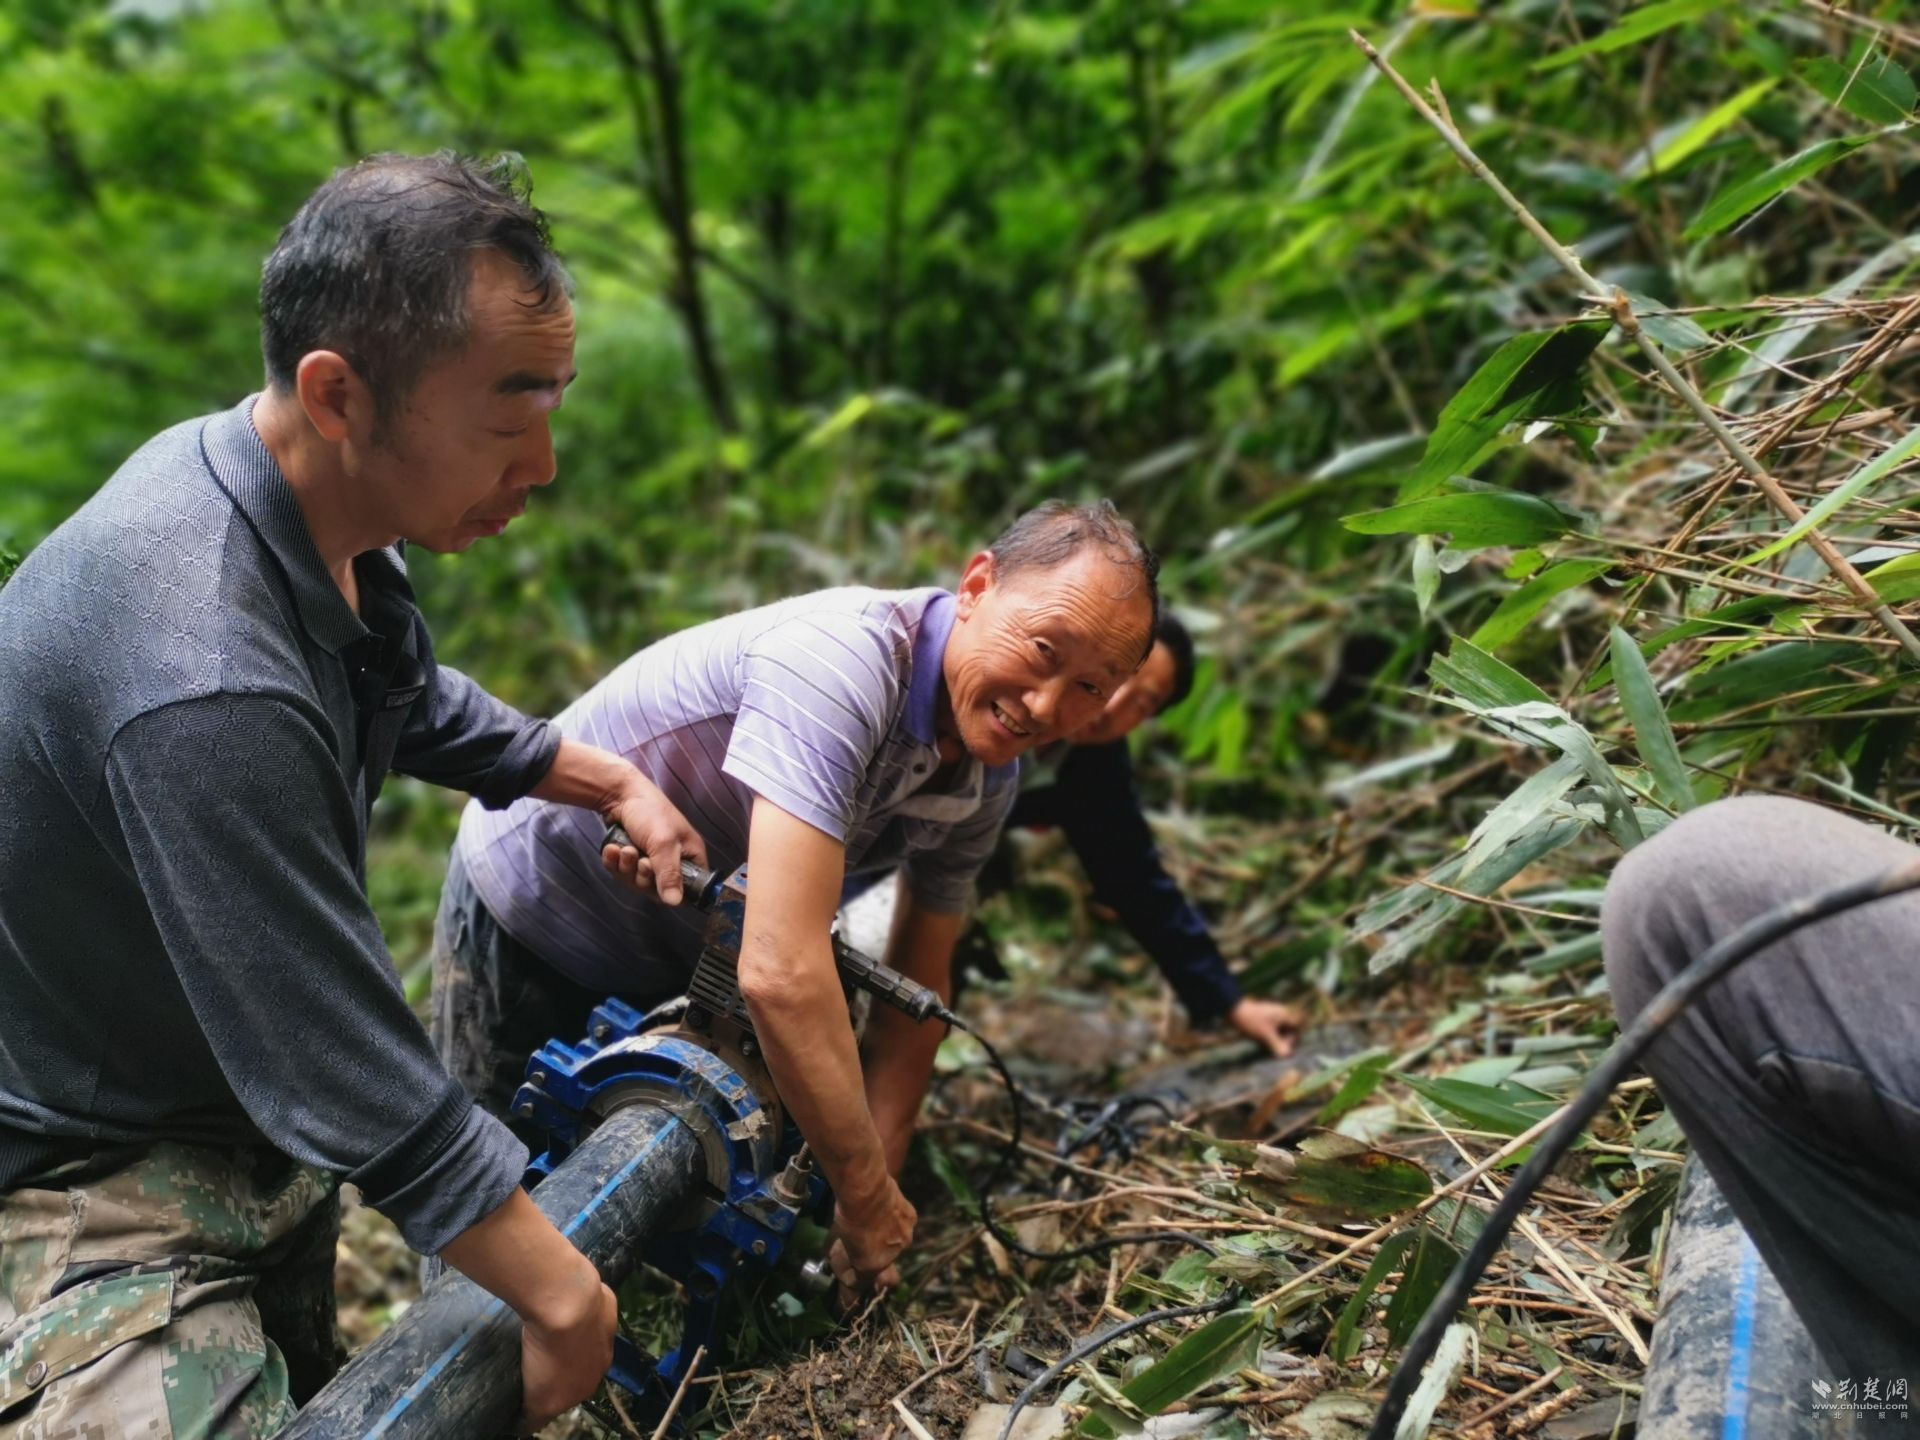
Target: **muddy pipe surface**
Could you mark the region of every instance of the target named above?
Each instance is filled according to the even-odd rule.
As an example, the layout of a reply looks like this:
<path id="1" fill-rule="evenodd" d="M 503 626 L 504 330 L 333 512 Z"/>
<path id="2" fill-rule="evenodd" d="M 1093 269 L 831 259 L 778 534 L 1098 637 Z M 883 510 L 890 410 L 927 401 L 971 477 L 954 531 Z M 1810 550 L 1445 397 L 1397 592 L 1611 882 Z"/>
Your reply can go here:
<path id="1" fill-rule="evenodd" d="M 465 1277 L 448 1271 L 383 1336 L 352 1361 L 281 1433 L 283 1440 L 347 1440 L 348 1436 L 466 1440 L 514 1433 L 521 1408 L 520 1320 L 513 1310 Z M 669 1220 L 698 1184 L 699 1140 L 685 1124 L 659 1107 L 636 1104 L 615 1112 L 532 1194 L 537 1205 L 615 1287 L 632 1271 L 640 1244 Z"/>
<path id="2" fill-rule="evenodd" d="M 1668 1243 L 1661 1303 L 1639 1415 L 1638 1440 L 1843 1440 L 1861 1433 L 1857 1417 L 1825 1404 L 1813 1382 L 1833 1380 L 1806 1329 L 1710 1176 L 1696 1159 L 1688 1161 Z"/>

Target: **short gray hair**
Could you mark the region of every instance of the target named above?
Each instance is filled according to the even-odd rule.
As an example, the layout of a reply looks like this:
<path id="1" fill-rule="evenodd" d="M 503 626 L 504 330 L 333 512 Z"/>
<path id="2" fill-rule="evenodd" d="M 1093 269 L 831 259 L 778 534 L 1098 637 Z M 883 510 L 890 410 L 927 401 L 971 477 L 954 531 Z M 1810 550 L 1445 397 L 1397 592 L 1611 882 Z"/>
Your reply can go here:
<path id="1" fill-rule="evenodd" d="M 1137 573 L 1149 599 L 1152 617 L 1142 658 L 1151 651 L 1161 612 L 1157 581 L 1160 561 L 1108 499 L 1078 504 L 1060 500 L 1047 500 L 1020 515 L 987 547 L 994 558 L 994 576 L 1002 581 L 1028 571 L 1059 566 L 1089 546 L 1098 547 L 1112 562 Z"/>
<path id="2" fill-rule="evenodd" d="M 550 240 L 546 219 L 529 201 L 531 186 L 523 163 L 513 154 L 482 161 L 443 151 L 427 156 L 377 154 L 337 173 L 310 196 L 284 230 L 264 266 L 260 296 L 263 352 L 269 381 L 278 391 L 291 391 L 300 359 L 312 350 L 331 349 L 342 355 L 371 392 L 379 424 L 397 416 L 416 381 L 432 363 L 464 346 L 469 334 L 468 291 L 475 252 L 498 251 L 516 266 L 537 308 L 567 296 L 571 284 Z"/>

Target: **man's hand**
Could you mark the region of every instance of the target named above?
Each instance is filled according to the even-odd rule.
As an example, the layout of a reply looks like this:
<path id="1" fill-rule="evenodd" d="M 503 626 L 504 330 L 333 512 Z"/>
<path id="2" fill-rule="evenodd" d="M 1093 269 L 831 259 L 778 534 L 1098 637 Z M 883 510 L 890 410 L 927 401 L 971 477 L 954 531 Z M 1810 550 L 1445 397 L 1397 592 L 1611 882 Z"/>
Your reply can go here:
<path id="1" fill-rule="evenodd" d="M 911 1241 L 918 1214 L 889 1176 L 872 1201 L 856 1207 L 836 1195 L 835 1217 L 827 1253 L 828 1264 L 839 1284 L 838 1299 L 843 1309 L 850 1309 L 867 1289 L 887 1290 L 901 1283 L 894 1261 Z"/>
<path id="2" fill-rule="evenodd" d="M 550 1312 L 537 1318 L 523 1316 L 522 1361 L 524 1401 L 522 1423 L 527 1433 L 536 1432 L 549 1421 L 591 1396 L 612 1362 L 618 1311 L 616 1297 L 583 1255 L 578 1258 L 585 1275 L 575 1277 L 564 1297 Z"/>
<path id="3" fill-rule="evenodd" d="M 596 810 L 607 823 L 619 823 L 638 849 L 608 844 L 601 849 L 604 868 L 643 891 L 653 890 L 665 904 L 678 904 L 683 895 L 680 862 L 683 854 L 705 866 L 706 852 L 703 840 L 673 804 L 637 767 L 622 757 L 578 741 L 563 738 L 550 769 L 530 793 L 535 798 Z"/>
<path id="4" fill-rule="evenodd" d="M 1300 1016 L 1293 1008 L 1279 1002 L 1249 996 L 1241 999 L 1229 1013 L 1228 1017 L 1233 1026 L 1242 1033 L 1266 1046 L 1273 1055 L 1283 1057 L 1292 1054 L 1301 1026 Z"/>
<path id="5" fill-rule="evenodd" d="M 634 770 L 635 786 L 602 813 L 611 823 L 618 823 L 641 850 L 610 844 L 603 847 L 602 856 L 604 868 L 642 891 L 652 889 L 662 901 L 672 906 L 681 902 L 683 885 L 680 868 L 683 855 L 704 866 L 707 862 L 704 841 L 659 789 Z"/>

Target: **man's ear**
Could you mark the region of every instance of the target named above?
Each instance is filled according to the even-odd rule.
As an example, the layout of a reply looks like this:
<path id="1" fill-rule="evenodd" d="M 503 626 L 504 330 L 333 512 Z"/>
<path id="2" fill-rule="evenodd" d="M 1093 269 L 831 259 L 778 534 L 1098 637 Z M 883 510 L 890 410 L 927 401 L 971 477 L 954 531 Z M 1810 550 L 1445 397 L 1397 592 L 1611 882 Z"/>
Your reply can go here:
<path id="1" fill-rule="evenodd" d="M 301 407 L 316 431 L 328 442 L 338 444 L 353 438 L 364 442 L 372 429 L 373 405 L 370 391 L 345 358 L 333 351 L 319 350 L 307 353 L 301 360 L 296 371 L 295 388 Z"/>
<path id="2" fill-rule="evenodd" d="M 956 614 L 959 619 L 966 620 L 993 584 L 995 563 L 991 550 L 982 550 L 974 555 L 963 572 L 956 594 Z"/>

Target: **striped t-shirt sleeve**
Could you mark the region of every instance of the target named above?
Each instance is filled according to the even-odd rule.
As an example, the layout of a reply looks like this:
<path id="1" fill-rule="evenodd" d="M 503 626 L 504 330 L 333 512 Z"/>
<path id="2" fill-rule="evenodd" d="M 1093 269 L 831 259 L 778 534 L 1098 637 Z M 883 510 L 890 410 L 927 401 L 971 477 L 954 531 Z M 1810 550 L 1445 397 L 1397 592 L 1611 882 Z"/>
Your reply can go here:
<path id="1" fill-rule="evenodd" d="M 743 655 L 740 701 L 722 768 L 725 774 L 782 809 L 845 844 L 852 833 L 867 772 L 890 729 L 901 703 L 903 665 L 894 652 L 895 639 L 880 622 L 860 614 L 818 612 L 796 616 L 764 631 Z"/>

